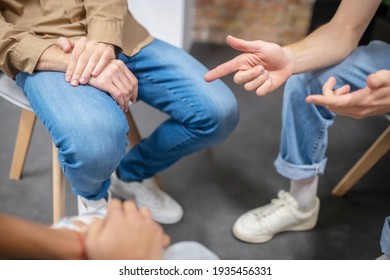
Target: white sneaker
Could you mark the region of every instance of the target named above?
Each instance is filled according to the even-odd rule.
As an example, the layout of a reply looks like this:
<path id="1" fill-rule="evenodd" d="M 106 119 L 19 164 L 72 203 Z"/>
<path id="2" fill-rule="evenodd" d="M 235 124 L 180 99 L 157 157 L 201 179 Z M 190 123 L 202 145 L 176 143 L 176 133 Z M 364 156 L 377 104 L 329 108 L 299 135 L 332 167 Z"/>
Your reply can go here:
<path id="1" fill-rule="evenodd" d="M 81 196 L 77 196 L 78 211 L 78 215 L 84 215 L 92 213 L 105 214 L 106 212 L 106 207 L 107 203 L 111 200 L 111 193 L 112 192 L 108 191 L 108 197 L 106 198 L 102 198 L 98 200 L 89 200 Z"/>
<path id="2" fill-rule="evenodd" d="M 233 233 L 240 240 L 251 243 L 263 243 L 270 240 L 278 233 L 288 231 L 303 231 L 312 229 L 316 224 L 318 216 L 320 203 L 317 196 L 315 200 L 315 205 L 313 209 L 307 212 L 302 212 L 298 210 L 297 202 L 294 199 L 288 192 L 281 190 L 278 194 L 278 198 L 271 200 L 271 204 L 248 211 L 239 217 L 233 226 Z"/>
<path id="3" fill-rule="evenodd" d="M 111 192 L 123 199 L 131 199 L 133 197 L 138 207 L 144 207 L 149 209 L 154 220 L 162 224 L 173 224 L 179 222 L 183 216 L 183 208 L 171 197 L 160 189 L 152 178 L 144 180 L 141 182 L 125 182 L 119 179 L 115 173 L 111 177 Z"/>

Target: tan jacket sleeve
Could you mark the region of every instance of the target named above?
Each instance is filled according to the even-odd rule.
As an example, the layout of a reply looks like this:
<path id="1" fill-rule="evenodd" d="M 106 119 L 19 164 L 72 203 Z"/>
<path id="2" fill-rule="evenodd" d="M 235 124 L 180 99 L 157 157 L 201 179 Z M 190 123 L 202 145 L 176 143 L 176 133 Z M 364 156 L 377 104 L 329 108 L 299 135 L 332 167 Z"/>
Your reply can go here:
<path id="1" fill-rule="evenodd" d="M 8 76 L 12 78 L 20 71 L 32 74 L 41 55 L 49 46 L 53 44 L 52 42 L 38 38 L 33 32 L 27 30 L 23 30 L 11 24 L 7 23 L 0 12 L 0 70 Z"/>
<path id="2" fill-rule="evenodd" d="M 113 0 L 109 1 L 105 0 L 85 0 L 85 5 L 86 13 L 88 38 L 101 42 L 108 43 L 122 48 L 123 46 L 122 37 L 125 18 L 128 12 L 127 1 L 125 0 Z"/>

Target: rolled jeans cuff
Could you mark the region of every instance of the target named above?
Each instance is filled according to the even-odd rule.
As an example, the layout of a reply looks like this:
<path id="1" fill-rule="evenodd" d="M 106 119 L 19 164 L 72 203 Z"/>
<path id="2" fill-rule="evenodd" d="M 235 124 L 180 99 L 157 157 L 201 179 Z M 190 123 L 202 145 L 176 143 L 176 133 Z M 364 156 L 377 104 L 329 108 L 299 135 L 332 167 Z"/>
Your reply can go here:
<path id="1" fill-rule="evenodd" d="M 302 180 L 314 177 L 323 174 L 326 166 L 327 158 L 323 159 L 320 163 L 309 165 L 298 165 L 292 164 L 283 160 L 279 154 L 277 158 L 274 162 L 274 165 L 278 173 L 283 176 L 292 180 Z"/>

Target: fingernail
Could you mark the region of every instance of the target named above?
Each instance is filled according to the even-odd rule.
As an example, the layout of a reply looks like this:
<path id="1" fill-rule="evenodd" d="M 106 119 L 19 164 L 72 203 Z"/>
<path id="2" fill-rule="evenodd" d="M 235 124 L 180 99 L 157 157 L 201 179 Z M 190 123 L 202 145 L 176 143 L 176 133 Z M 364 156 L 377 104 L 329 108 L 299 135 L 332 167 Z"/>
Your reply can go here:
<path id="1" fill-rule="evenodd" d="M 71 75 L 66 75 L 65 80 L 68 82 L 72 81 L 71 80 Z"/>
<path id="2" fill-rule="evenodd" d="M 78 80 L 75 80 L 75 79 L 71 81 L 71 85 L 76 86 L 79 84 Z"/>
<path id="3" fill-rule="evenodd" d="M 87 81 L 88 80 L 84 77 L 81 77 L 80 79 L 80 83 L 85 84 Z"/>

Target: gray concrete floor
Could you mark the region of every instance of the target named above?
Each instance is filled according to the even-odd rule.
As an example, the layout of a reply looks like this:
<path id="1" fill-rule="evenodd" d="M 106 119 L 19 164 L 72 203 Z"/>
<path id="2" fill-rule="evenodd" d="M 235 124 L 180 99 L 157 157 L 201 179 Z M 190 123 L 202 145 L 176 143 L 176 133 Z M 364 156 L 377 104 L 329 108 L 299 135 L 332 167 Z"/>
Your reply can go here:
<path id="1" fill-rule="evenodd" d="M 268 243 L 257 245 L 243 243 L 235 239 L 231 232 L 231 226 L 238 216 L 249 209 L 268 203 L 276 194 L 279 189 L 288 189 L 288 180 L 278 175 L 273 168 L 273 161 L 277 154 L 281 127 L 280 118 L 282 89 L 264 97 L 258 97 L 233 84 L 230 76 L 224 79 L 236 94 L 241 112 L 240 123 L 232 136 L 219 146 L 201 151 L 183 159 L 159 175 L 164 188 L 183 205 L 185 212 L 183 220 L 176 225 L 164 226 L 174 242 L 184 240 L 196 240 L 208 246 L 223 259 L 373 259 L 380 255 L 379 240 L 384 218 L 390 214 L 390 193 L 388 172 L 390 164 L 390 158 L 388 154 L 342 198 L 333 197 L 330 192 L 332 188 L 388 125 L 388 121 L 381 116 L 358 121 L 340 116 L 330 131 L 330 139 L 328 153 L 329 161 L 326 174 L 320 180 L 319 196 L 321 201 L 321 209 L 318 223 L 315 229 L 307 232 L 280 234 Z M 52 216 L 51 167 L 51 140 L 43 125 L 38 121 L 35 129 L 22 181 L 10 181 L 8 175 L 19 117 L 20 109 L 0 98 L 0 211 L 35 221 L 50 224 Z M 192 54 L 208 66 L 212 67 L 236 54 L 227 47 L 197 44 L 192 49 Z M 166 116 L 139 102 L 132 109 L 143 136 L 147 136 Z M 67 191 L 67 215 L 76 215 L 76 200 L 69 185 Z"/>

